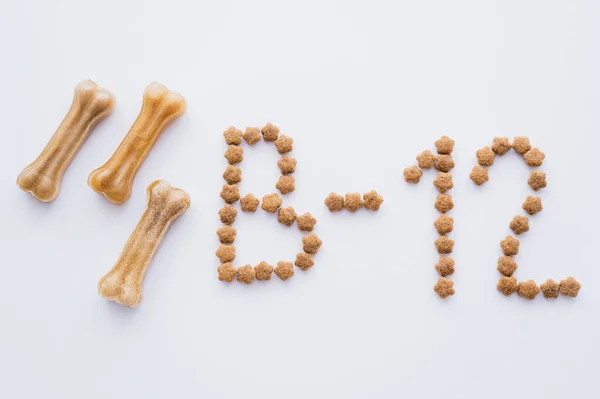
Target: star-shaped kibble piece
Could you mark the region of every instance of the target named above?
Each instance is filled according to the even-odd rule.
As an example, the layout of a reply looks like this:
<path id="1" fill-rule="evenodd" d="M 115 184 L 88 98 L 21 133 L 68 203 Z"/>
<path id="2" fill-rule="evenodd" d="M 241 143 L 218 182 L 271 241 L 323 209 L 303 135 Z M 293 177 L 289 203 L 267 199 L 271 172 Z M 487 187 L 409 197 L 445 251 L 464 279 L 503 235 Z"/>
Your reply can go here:
<path id="1" fill-rule="evenodd" d="M 455 294 L 455 291 L 453 287 L 454 283 L 453 281 L 440 277 L 437 282 L 434 286 L 433 288 L 436 293 L 441 297 L 439 298 L 445 298 L 447 297 Z"/>
<path id="2" fill-rule="evenodd" d="M 298 217 L 297 220 L 298 229 L 301 231 L 305 231 L 309 232 L 313 231 L 314 227 L 317 222 L 316 218 L 315 218 L 309 213 L 304 213 L 304 214 Z"/>

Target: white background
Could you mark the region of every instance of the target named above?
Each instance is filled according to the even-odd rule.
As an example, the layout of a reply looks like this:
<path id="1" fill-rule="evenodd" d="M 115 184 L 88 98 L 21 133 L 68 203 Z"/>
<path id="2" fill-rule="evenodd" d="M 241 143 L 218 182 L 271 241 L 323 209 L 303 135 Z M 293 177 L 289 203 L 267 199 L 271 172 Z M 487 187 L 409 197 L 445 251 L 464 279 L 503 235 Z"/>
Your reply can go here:
<path id="1" fill-rule="evenodd" d="M 66 1 L 45 2 L 2 0 L 0 4 L 0 129 L 1 267 L 0 314 L 0 397 L 9 398 L 398 398 L 595 397 L 600 352 L 598 236 L 598 146 L 600 2 L 594 1 L 306 1 L 302 2 Z M 271 120 L 295 140 L 297 190 L 284 203 L 318 218 L 316 231 L 325 242 L 312 269 L 286 281 L 223 284 L 216 277 L 221 177 L 225 168 L 223 130 L 229 126 L 260 126 Z M 541 192 L 545 211 L 531 218 L 531 231 L 521 237 L 518 280 L 575 277 L 584 285 L 578 298 L 527 301 L 515 295 L 506 299 L 496 290 L 499 241 L 509 233 L 508 224 L 531 191 L 526 182 L 530 170 L 514 152 L 496 160 L 487 185 L 476 188 L 468 178 L 478 148 L 491 143 L 494 136 L 526 135 L 548 155 L 542 168 L 548 175 L 549 187 Z M 96 282 L 111 268 L 145 207 L 145 187 L 159 177 L 191 194 L 193 206 L 172 226 L 149 269 L 140 308 L 131 310 L 99 298 Z M 116 95 L 116 111 L 91 134 L 65 175 L 58 200 L 42 204 L 15 186 L 17 174 L 39 154 L 68 110 L 76 82 L 90 78 Z M 156 80 L 186 97 L 188 112 L 165 131 L 136 177 L 132 198 L 122 206 L 113 205 L 86 186 L 87 175 L 110 157 L 137 116 L 144 88 Z M 432 290 L 436 275 L 433 172 L 427 173 L 416 187 L 403 182 L 402 170 L 444 133 L 456 139 L 455 198 L 455 296 L 443 301 Z M 301 233 L 262 211 L 238 217 L 237 264 L 292 260 L 301 249 Z M 278 174 L 275 149 L 262 142 L 254 148 L 245 147 L 241 193 L 273 193 Z M 377 189 L 386 199 L 381 211 L 331 214 L 322 203 L 329 192 L 366 191 Z"/>

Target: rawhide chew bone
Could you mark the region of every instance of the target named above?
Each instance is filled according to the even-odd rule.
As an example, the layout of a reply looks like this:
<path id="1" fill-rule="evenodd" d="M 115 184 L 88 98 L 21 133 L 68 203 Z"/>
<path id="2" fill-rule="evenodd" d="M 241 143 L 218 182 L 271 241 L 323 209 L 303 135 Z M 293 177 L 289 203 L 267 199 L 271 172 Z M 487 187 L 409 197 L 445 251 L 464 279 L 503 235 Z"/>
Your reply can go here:
<path id="1" fill-rule="evenodd" d="M 25 168 L 18 176 L 17 183 L 21 189 L 32 194 L 37 199 L 44 202 L 53 201 L 59 194 L 61 183 L 64 173 L 91 132 L 98 123 L 112 112 L 114 105 L 114 98 L 109 92 L 101 88 L 91 80 L 86 80 L 79 83 L 75 88 L 73 100 L 70 108 L 60 125 L 44 149 L 34 162 Z"/>
<path id="2" fill-rule="evenodd" d="M 147 208 L 124 247 L 119 259 L 110 272 L 101 279 L 98 285 L 99 294 L 103 297 L 129 307 L 135 307 L 139 304 L 142 294 L 142 285 L 146 270 L 170 224 L 190 207 L 190 196 L 181 189 L 174 188 L 165 181 L 157 180 L 150 184 L 147 190 Z"/>
<path id="3" fill-rule="evenodd" d="M 105 164 L 92 172 L 88 179 L 89 186 L 112 202 L 118 204 L 126 202 L 130 197 L 134 178 L 138 170 L 149 153 L 158 137 L 167 125 L 185 112 L 186 104 L 185 99 L 180 95 L 171 91 L 159 83 L 153 83 L 144 90 L 142 108 L 136 120 L 115 152 Z"/>

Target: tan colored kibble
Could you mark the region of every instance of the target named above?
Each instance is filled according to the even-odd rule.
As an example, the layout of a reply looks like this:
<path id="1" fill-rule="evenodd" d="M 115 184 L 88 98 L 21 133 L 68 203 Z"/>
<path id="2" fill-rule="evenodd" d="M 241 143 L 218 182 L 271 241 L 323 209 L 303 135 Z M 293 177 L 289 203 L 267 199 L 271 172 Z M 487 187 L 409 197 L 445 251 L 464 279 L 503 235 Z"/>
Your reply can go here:
<path id="1" fill-rule="evenodd" d="M 436 178 L 435 178 L 433 182 L 434 186 L 438 189 L 439 192 L 443 193 L 453 188 L 453 182 L 452 175 L 449 173 L 439 172 Z"/>
<path id="2" fill-rule="evenodd" d="M 474 166 L 470 174 L 470 178 L 475 184 L 479 186 L 489 181 L 488 169 L 484 167 L 477 165 L 478 166 Z"/>
<path id="3" fill-rule="evenodd" d="M 218 229 L 217 230 L 217 234 L 220 242 L 224 244 L 231 244 L 234 242 L 237 233 L 235 229 L 230 226 L 227 225 Z"/>
<path id="4" fill-rule="evenodd" d="M 237 280 L 240 282 L 247 284 L 251 284 L 255 278 L 256 274 L 254 270 L 251 265 L 244 265 L 246 266 L 239 267 L 237 271 Z"/>
<path id="5" fill-rule="evenodd" d="M 534 191 L 538 191 L 539 189 L 544 188 L 547 186 L 546 178 L 546 174 L 543 172 L 536 171 L 532 171 L 528 180 L 528 183 Z"/>
<path id="6" fill-rule="evenodd" d="M 559 295 L 560 287 L 559 283 L 558 283 L 551 279 L 548 279 L 545 283 L 541 284 L 540 288 L 545 298 L 557 298 Z"/>
<path id="7" fill-rule="evenodd" d="M 328 207 L 329 211 L 334 212 L 341 211 L 344 207 L 344 197 L 338 194 L 331 192 L 325 200 L 324 202 L 327 207 Z"/>
<path id="8" fill-rule="evenodd" d="M 453 218 L 447 215 L 443 214 L 434 222 L 434 225 L 436 229 L 440 235 L 444 235 L 453 231 Z"/>
<path id="9" fill-rule="evenodd" d="M 410 166 L 412 167 L 405 168 L 403 171 L 404 178 L 407 183 L 411 183 L 415 184 L 419 183 L 421 177 L 423 173 L 417 166 Z"/>
<path id="10" fill-rule="evenodd" d="M 224 155 L 224 156 L 227 160 L 230 165 L 236 164 L 242 162 L 243 158 L 243 150 L 241 147 L 235 145 L 231 145 L 230 144 Z"/>
<path id="11" fill-rule="evenodd" d="M 227 183 L 231 185 L 239 183 L 242 179 L 241 174 L 241 169 L 237 167 L 230 165 L 228 165 L 225 171 L 222 176 Z"/>
<path id="12" fill-rule="evenodd" d="M 217 269 L 218 273 L 218 277 L 219 281 L 232 282 L 237 272 L 236 268 L 232 265 L 233 264 L 229 262 L 219 266 Z"/>
<path id="13" fill-rule="evenodd" d="M 301 270 L 305 271 L 314 266 L 314 262 L 312 258 L 312 255 L 307 253 L 298 253 L 296 256 L 295 265 L 301 269 Z"/>
<path id="14" fill-rule="evenodd" d="M 265 281 L 270 280 L 274 269 L 273 266 L 264 261 L 261 261 L 254 269 L 255 275 L 257 280 Z"/>
<path id="15" fill-rule="evenodd" d="M 290 137 L 285 135 L 281 135 L 274 143 L 276 147 L 279 154 L 285 154 L 291 152 L 293 148 L 293 138 Z"/>
<path id="16" fill-rule="evenodd" d="M 518 254 L 519 247 L 520 243 L 519 240 L 511 236 L 507 236 L 504 240 L 501 241 L 500 245 L 502 249 L 504 254 L 507 256 L 513 256 Z"/>
<path id="17" fill-rule="evenodd" d="M 298 217 L 297 220 L 298 229 L 301 231 L 305 231 L 309 232 L 313 231 L 314 227 L 317 222 L 316 218 L 315 218 L 309 213 L 304 213 L 304 214 Z"/>
<path id="18" fill-rule="evenodd" d="M 532 148 L 532 149 L 528 151 L 524 154 L 524 158 L 526 162 L 527 165 L 533 167 L 538 167 L 542 165 L 543 161 L 545 158 L 545 154 L 537 148 Z"/>
<path id="19" fill-rule="evenodd" d="M 230 145 L 237 145 L 241 144 L 242 134 L 241 130 L 235 128 L 235 127 L 232 126 L 230 127 L 224 131 L 223 135 L 227 144 Z"/>
<path id="20" fill-rule="evenodd" d="M 251 193 L 247 194 L 247 195 L 240 199 L 240 202 L 242 211 L 247 212 L 255 212 L 257 209 L 260 202 L 258 198 L 257 198 Z"/>
<path id="21" fill-rule="evenodd" d="M 445 277 L 449 275 L 452 275 L 455 271 L 455 262 L 452 258 L 446 257 L 440 257 L 436 265 L 435 266 L 436 271 L 443 277 Z"/>
<path id="22" fill-rule="evenodd" d="M 518 295 L 529 300 L 533 300 L 540 292 L 540 288 L 537 285 L 532 279 L 527 281 L 521 282 L 518 285 Z"/>
<path id="23" fill-rule="evenodd" d="M 533 215 L 543 210 L 542 202 L 540 197 L 538 197 L 528 196 L 522 206 L 522 207 L 529 215 Z"/>
<path id="24" fill-rule="evenodd" d="M 261 129 L 261 134 L 262 132 L 265 141 L 273 141 L 277 140 L 280 130 L 277 126 L 274 125 L 269 122 Z"/>
<path id="25" fill-rule="evenodd" d="M 262 200 L 261 208 L 266 211 L 271 213 L 275 213 L 277 210 L 282 204 L 282 200 L 278 194 L 274 193 L 273 194 L 269 194 L 264 196 Z"/>
<path id="26" fill-rule="evenodd" d="M 514 293 L 518 290 L 518 286 L 516 278 L 512 277 L 502 276 L 499 280 L 497 287 L 498 291 L 500 291 L 503 295 L 508 296 L 512 295 Z"/>
<path id="27" fill-rule="evenodd" d="M 221 222 L 225 224 L 230 225 L 234 223 L 236 218 L 237 212 L 237 210 L 233 207 L 231 205 L 227 204 L 221 209 L 220 209 L 218 213 L 220 217 Z"/>
<path id="28" fill-rule="evenodd" d="M 498 261 L 497 270 L 505 276 L 509 277 L 513 275 L 516 270 L 517 270 L 518 266 L 513 257 L 511 256 L 503 256 L 498 259 Z"/>
<path id="29" fill-rule="evenodd" d="M 520 136 L 519 137 L 515 137 L 513 141 L 512 148 L 518 153 L 522 155 L 524 154 L 531 149 L 531 145 L 528 137 Z"/>
<path id="30" fill-rule="evenodd" d="M 359 209 L 363 208 L 364 204 L 364 203 L 360 194 L 358 193 L 346 193 L 344 201 L 344 205 L 346 209 L 353 213 L 357 212 Z"/>
<path id="31" fill-rule="evenodd" d="M 223 185 L 222 190 L 220 194 L 221 198 L 227 203 L 230 204 L 235 202 L 240 199 L 240 197 L 238 185 L 231 185 L 225 184 L 227 185 Z"/>
<path id="32" fill-rule="evenodd" d="M 376 192 L 375 190 L 371 190 L 370 192 L 364 194 L 363 197 L 364 203 L 364 207 L 369 210 L 376 211 L 378 211 L 381 205 L 384 201 L 383 197 Z"/>
<path id="33" fill-rule="evenodd" d="M 424 150 L 423 152 L 416 157 L 418 163 L 418 167 L 421 169 L 428 169 L 433 168 L 435 163 L 436 157 L 430 150 Z"/>
<path id="34" fill-rule="evenodd" d="M 455 165 L 455 163 L 450 154 L 441 154 L 437 156 L 435 164 L 435 169 L 442 172 L 449 172 Z"/>
<path id="35" fill-rule="evenodd" d="M 286 155 L 282 157 L 281 157 L 278 162 L 278 166 L 282 174 L 287 175 L 285 174 L 290 174 L 295 172 L 297 163 L 296 159 L 290 157 Z"/>
<path id="36" fill-rule="evenodd" d="M 437 250 L 439 254 L 449 254 L 453 252 L 453 247 L 455 243 L 454 241 L 450 239 L 446 236 L 442 236 L 435 240 L 435 245 Z"/>
<path id="37" fill-rule="evenodd" d="M 303 237 L 302 241 L 303 243 L 303 251 L 309 254 L 313 254 L 317 253 L 322 244 L 322 243 L 321 239 L 317 238 L 319 237 L 313 233 Z"/>
<path id="38" fill-rule="evenodd" d="M 284 281 L 290 278 L 295 274 L 294 270 L 293 265 L 291 262 L 287 262 L 279 261 L 276 266 L 274 272 L 275 270 L 275 273 L 280 279 Z"/>
<path id="39" fill-rule="evenodd" d="M 478 160 L 479 165 L 484 166 L 491 166 L 494 164 L 495 154 L 493 150 L 489 147 L 485 147 L 476 151 L 476 155 Z"/>
<path id="40" fill-rule="evenodd" d="M 223 263 L 232 262 L 235 258 L 235 248 L 231 245 L 229 245 L 221 244 L 215 253 L 216 256 L 220 259 L 221 263 Z"/>
<path id="41" fill-rule="evenodd" d="M 512 147 L 507 137 L 495 137 L 493 141 L 493 144 L 491 148 L 497 155 L 503 155 L 511 149 Z"/>
<path id="42" fill-rule="evenodd" d="M 282 175 L 276 184 L 276 188 L 284 195 L 289 193 L 295 191 L 295 180 L 294 176 Z"/>
<path id="43" fill-rule="evenodd" d="M 453 281 L 440 277 L 437 282 L 434 286 L 433 288 L 436 293 L 443 299 L 447 297 L 455 294 L 455 291 L 453 287 L 454 283 Z"/>
<path id="44" fill-rule="evenodd" d="M 247 127 L 243 135 L 244 140 L 250 145 L 253 145 L 259 142 L 261 137 L 261 133 L 259 128 L 257 127 Z"/>
<path id="45" fill-rule="evenodd" d="M 293 207 L 288 207 L 286 208 L 279 208 L 278 213 L 278 219 L 279 223 L 283 224 L 289 227 L 290 226 L 296 221 L 297 215 Z"/>
<path id="46" fill-rule="evenodd" d="M 572 297 L 576 297 L 581 287 L 581 284 L 574 279 L 573 277 L 569 277 L 568 279 L 560 281 L 560 291 L 562 295 Z"/>
<path id="47" fill-rule="evenodd" d="M 510 223 L 510 227 L 513 231 L 515 234 L 519 235 L 525 232 L 529 231 L 529 223 L 528 225 L 529 219 L 525 216 L 515 216 Z"/>
<path id="48" fill-rule="evenodd" d="M 440 139 L 435 142 L 435 144 L 438 154 L 450 154 L 453 150 L 455 142 L 453 140 L 446 136 L 442 136 Z"/>
<path id="49" fill-rule="evenodd" d="M 439 212 L 444 213 L 445 213 L 453 209 L 454 207 L 452 196 L 448 194 L 438 194 L 436 198 L 435 207 Z"/>

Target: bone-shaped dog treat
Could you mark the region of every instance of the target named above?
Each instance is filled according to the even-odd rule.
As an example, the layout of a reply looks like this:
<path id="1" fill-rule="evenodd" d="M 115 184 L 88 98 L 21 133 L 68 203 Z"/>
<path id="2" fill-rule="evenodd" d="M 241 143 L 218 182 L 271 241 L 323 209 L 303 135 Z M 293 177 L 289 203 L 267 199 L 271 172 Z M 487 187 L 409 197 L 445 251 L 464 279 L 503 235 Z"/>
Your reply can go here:
<path id="1" fill-rule="evenodd" d="M 135 175 L 152 148 L 156 140 L 167 125 L 185 112 L 186 104 L 185 99 L 180 95 L 157 83 L 151 83 L 144 92 L 142 108 L 139 115 L 122 142 L 110 159 L 102 166 L 92 172 L 88 179 L 88 185 L 114 203 L 121 204 L 129 199 Z"/>
<path id="2" fill-rule="evenodd" d="M 100 296 L 130 307 L 135 307 L 139 304 L 142 294 L 142 285 L 146 270 L 169 226 L 175 219 L 187 210 L 190 204 L 190 196 L 181 189 L 174 188 L 164 181 L 158 180 L 149 185 L 147 189 L 147 208 L 124 247 L 119 259 L 110 272 L 101 279 L 98 285 L 98 289 Z"/>
<path id="3" fill-rule="evenodd" d="M 107 91 L 101 88 L 90 79 L 79 83 L 75 88 L 73 102 L 68 112 L 60 125 L 44 149 L 33 163 L 26 167 L 18 176 L 17 183 L 21 189 L 32 194 L 37 199 L 44 202 L 53 201 L 59 194 L 61 183 L 64 173 L 91 132 L 98 123 L 112 112 L 114 105 L 113 96 Z"/>

